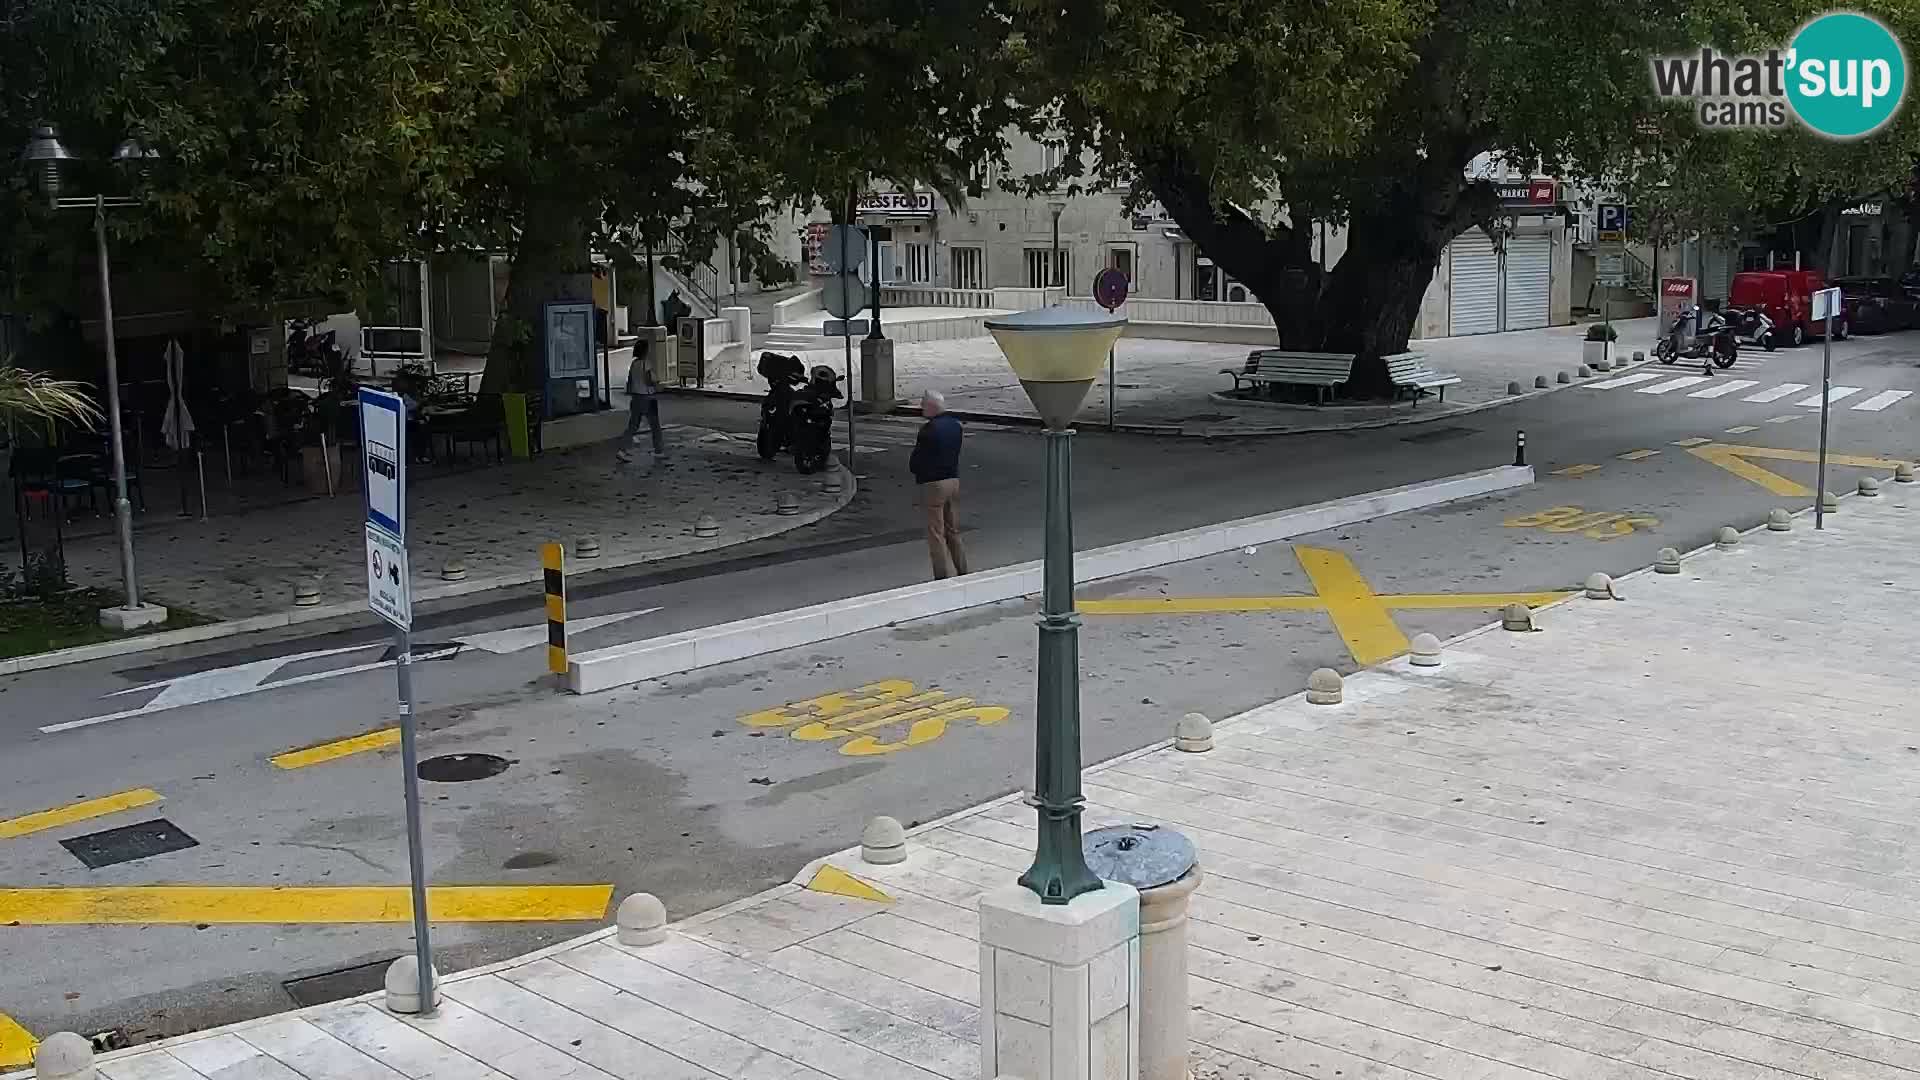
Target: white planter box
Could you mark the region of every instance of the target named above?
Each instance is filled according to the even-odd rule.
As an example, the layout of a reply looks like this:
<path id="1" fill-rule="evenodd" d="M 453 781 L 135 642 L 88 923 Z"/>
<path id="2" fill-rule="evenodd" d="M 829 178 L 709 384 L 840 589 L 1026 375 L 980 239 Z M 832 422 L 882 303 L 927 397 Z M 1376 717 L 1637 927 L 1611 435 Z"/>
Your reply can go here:
<path id="1" fill-rule="evenodd" d="M 1590 368 L 1599 369 L 1604 365 L 1610 368 L 1613 364 L 1616 342 L 1596 341 L 1583 341 L 1583 363 Z"/>

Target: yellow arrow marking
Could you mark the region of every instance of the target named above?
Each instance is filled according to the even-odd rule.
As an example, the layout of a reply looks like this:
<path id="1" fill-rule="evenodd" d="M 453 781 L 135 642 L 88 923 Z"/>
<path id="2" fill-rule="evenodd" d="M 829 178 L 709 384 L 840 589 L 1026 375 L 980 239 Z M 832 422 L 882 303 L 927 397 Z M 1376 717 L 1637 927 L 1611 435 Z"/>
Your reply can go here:
<path id="1" fill-rule="evenodd" d="M 1377 663 L 1406 651 L 1410 644 L 1379 598 L 1349 558 L 1342 552 L 1296 545 L 1295 554 L 1326 606 L 1326 610 L 1356 661 L 1364 665 Z"/>
<path id="2" fill-rule="evenodd" d="M 891 903 L 892 897 L 866 882 L 831 865 L 826 865 L 816 872 L 805 887 L 812 891 L 882 903 Z"/>
<path id="3" fill-rule="evenodd" d="M 0 1012 L 0 1069 L 31 1065 L 33 1052 L 38 1042 L 27 1030 L 6 1014 Z"/>
<path id="4" fill-rule="evenodd" d="M 0 821 L 0 839 L 13 838 L 158 802 L 163 798 L 152 789 L 142 788 L 122 792 L 57 808 Z"/>
<path id="5" fill-rule="evenodd" d="M 135 887 L 0 889 L 0 925 L 179 924 L 296 924 L 401 923 L 411 920 L 410 890 L 404 886 L 331 887 L 247 887 L 141 886 Z M 429 918 L 442 922 L 576 921 L 604 919 L 613 885 L 561 885 L 553 886 L 442 886 L 428 889 Z"/>
<path id="6" fill-rule="evenodd" d="M 1790 479 L 1751 463 L 1747 458 L 1791 461 L 1803 463 L 1818 463 L 1817 452 L 1719 443 L 1688 447 L 1688 452 L 1782 497 L 1811 497 L 1812 490 Z M 1866 468 L 1892 468 L 1901 463 L 1897 460 L 1867 456 L 1830 453 L 1827 458 L 1830 464 Z"/>

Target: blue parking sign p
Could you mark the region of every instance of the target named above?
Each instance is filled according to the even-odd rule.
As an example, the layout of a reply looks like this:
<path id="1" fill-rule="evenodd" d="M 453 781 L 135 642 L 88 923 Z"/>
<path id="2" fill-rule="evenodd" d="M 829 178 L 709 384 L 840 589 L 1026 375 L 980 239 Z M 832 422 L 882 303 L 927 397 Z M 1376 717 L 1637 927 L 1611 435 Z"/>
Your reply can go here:
<path id="1" fill-rule="evenodd" d="M 1623 204 L 1600 204 L 1598 208 L 1598 229 L 1603 232 L 1620 233 L 1626 230 L 1628 222 L 1627 207 Z"/>

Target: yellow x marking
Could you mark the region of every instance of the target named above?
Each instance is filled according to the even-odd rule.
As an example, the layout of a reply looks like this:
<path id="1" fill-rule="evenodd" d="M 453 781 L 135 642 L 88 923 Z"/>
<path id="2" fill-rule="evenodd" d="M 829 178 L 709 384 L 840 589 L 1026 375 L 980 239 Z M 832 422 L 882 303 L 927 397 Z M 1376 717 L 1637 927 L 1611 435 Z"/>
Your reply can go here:
<path id="1" fill-rule="evenodd" d="M 1167 597 L 1079 600 L 1076 607 L 1088 615 L 1178 615 L 1311 610 L 1326 611 L 1357 662 L 1369 666 L 1406 652 L 1410 643 L 1392 619 L 1391 610 L 1493 609 L 1516 603 L 1536 608 L 1571 595 L 1565 592 L 1377 594 L 1345 553 L 1297 544 L 1293 550 L 1316 590 L 1314 595 L 1247 597 Z"/>
<path id="2" fill-rule="evenodd" d="M 1814 491 L 1793 480 L 1752 463 L 1750 458 L 1808 463 L 1818 463 L 1817 452 L 1719 443 L 1689 446 L 1688 452 L 1781 497 L 1810 497 Z M 1831 453 L 1827 456 L 1830 464 L 1842 466 L 1890 469 L 1900 464 L 1897 460 L 1868 456 Z"/>

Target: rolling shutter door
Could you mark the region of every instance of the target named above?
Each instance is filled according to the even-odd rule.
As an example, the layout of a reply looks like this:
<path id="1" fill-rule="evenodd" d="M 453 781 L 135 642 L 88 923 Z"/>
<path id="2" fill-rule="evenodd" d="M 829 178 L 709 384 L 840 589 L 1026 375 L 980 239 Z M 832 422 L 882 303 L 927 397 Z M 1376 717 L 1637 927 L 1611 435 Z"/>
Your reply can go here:
<path id="1" fill-rule="evenodd" d="M 1450 335 L 1460 335 L 1496 332 L 1499 328 L 1499 286 L 1498 259 L 1490 239 L 1483 230 L 1474 228 L 1456 237 L 1449 246 L 1451 271 L 1451 281 L 1449 305 Z"/>
<path id="2" fill-rule="evenodd" d="M 1517 235 L 1510 238 L 1507 245 L 1505 275 L 1505 312 L 1504 331 L 1545 327 L 1550 324 L 1550 297 L 1552 246 L 1550 237 L 1542 235 L 1537 236 Z"/>

